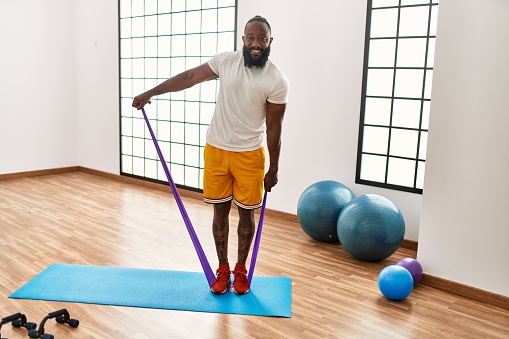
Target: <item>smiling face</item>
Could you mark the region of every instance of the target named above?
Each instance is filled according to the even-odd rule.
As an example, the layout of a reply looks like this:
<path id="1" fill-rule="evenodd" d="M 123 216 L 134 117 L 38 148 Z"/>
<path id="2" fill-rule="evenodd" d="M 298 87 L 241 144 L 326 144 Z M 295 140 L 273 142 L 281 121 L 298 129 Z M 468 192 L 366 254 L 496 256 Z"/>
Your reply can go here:
<path id="1" fill-rule="evenodd" d="M 267 61 L 270 53 L 270 46 L 272 39 L 270 30 L 267 24 L 261 21 L 252 21 L 247 24 L 242 39 L 244 43 L 243 49 L 244 61 L 245 66 L 250 67 L 263 67 Z"/>

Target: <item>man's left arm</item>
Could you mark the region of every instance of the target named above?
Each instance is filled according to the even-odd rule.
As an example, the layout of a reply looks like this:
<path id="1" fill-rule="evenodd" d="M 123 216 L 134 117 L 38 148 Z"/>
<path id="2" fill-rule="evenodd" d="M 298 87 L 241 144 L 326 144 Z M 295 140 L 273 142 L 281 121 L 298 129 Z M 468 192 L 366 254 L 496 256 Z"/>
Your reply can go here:
<path id="1" fill-rule="evenodd" d="M 272 188 L 278 183 L 278 172 L 281 142 L 282 126 L 284 115 L 286 108 L 286 104 L 274 104 L 267 101 L 266 128 L 267 126 L 267 144 L 270 162 L 269 168 L 264 179 L 264 186 L 266 191 L 270 192 Z"/>

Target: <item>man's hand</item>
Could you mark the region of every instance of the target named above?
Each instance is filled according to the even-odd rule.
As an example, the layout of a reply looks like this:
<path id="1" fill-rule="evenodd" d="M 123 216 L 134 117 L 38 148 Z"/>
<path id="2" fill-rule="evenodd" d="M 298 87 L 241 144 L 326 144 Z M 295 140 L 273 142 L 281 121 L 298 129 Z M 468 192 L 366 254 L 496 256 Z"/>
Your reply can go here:
<path id="1" fill-rule="evenodd" d="M 133 100 L 132 106 L 137 109 L 140 110 L 150 101 L 151 97 L 151 95 L 147 92 L 145 92 L 135 97 Z"/>
<path id="2" fill-rule="evenodd" d="M 264 187 L 267 192 L 271 192 L 271 190 L 278 182 L 278 174 L 276 170 L 273 170 L 269 169 L 264 178 Z"/>

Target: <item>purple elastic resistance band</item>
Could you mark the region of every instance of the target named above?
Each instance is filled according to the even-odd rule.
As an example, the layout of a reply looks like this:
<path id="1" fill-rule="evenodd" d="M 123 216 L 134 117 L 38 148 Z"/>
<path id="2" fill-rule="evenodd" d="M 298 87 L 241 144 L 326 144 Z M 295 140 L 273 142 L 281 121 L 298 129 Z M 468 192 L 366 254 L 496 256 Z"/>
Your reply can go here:
<path id="1" fill-rule="evenodd" d="M 183 203 L 182 200 L 165 161 L 156 137 L 153 131 L 144 108 L 141 108 L 142 112 L 149 131 L 164 170 L 170 186 L 180 211 L 187 229 L 192 241 L 198 256 L 208 282 L 210 287 L 216 278 L 205 255 Z M 263 224 L 267 195 L 267 191 L 265 191 L 260 214 L 258 227 L 255 238 L 255 242 L 253 246 L 253 251 L 251 259 L 250 269 L 248 275 L 248 281 L 251 283 L 259 247 Z"/>
<path id="2" fill-rule="evenodd" d="M 261 208 L 257 232 L 256 231 L 255 241 L 253 247 L 253 251 L 252 253 L 250 267 L 248 275 L 248 280 L 251 285 L 251 283 L 256 261 L 259 247 L 261 236 L 263 225 L 265 211 L 267 196 L 267 191 L 265 191 Z"/>
<path id="3" fill-rule="evenodd" d="M 167 178 L 172 191 L 190 236 L 209 284 L 210 287 L 215 280 L 215 276 L 205 255 L 194 229 L 188 215 L 171 175 L 163 156 L 154 133 L 152 129 L 144 108 L 142 108 L 142 112 L 156 149 Z"/>

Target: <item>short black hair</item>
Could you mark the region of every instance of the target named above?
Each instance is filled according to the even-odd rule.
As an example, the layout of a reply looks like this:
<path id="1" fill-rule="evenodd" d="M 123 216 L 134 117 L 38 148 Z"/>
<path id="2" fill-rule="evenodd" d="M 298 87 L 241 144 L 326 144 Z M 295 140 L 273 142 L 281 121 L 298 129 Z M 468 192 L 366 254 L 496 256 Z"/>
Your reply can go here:
<path id="1" fill-rule="evenodd" d="M 262 22 L 266 24 L 269 30 L 270 35 L 271 33 L 271 27 L 266 18 L 257 15 L 255 16 L 249 20 L 247 22 L 244 29 L 245 30 L 248 24 L 252 22 L 257 21 Z"/>

